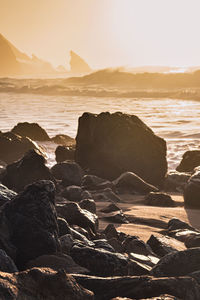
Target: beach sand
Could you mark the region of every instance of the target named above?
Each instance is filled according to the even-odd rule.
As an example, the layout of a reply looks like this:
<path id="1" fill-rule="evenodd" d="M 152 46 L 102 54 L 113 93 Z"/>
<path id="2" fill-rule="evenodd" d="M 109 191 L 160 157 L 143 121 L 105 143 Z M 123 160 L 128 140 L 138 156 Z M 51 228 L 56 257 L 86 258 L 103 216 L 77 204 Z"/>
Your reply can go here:
<path id="1" fill-rule="evenodd" d="M 120 195 L 122 202 L 115 204 L 122 209 L 123 213 L 131 217 L 134 223 L 124 224 L 114 224 L 117 230 L 123 232 L 127 234 L 139 236 L 142 240 L 147 241 L 151 235 L 151 234 L 155 234 L 159 235 L 159 232 L 166 228 L 169 220 L 175 217 L 190 224 L 192 226 L 200 230 L 200 210 L 192 209 L 184 209 L 184 202 L 182 194 L 171 194 L 173 200 L 176 201 L 176 207 L 160 207 L 148 206 L 144 205 L 144 196 L 132 195 L 129 194 L 125 195 Z M 97 213 L 100 218 L 100 230 L 103 230 L 110 222 L 102 219 L 103 214 L 99 211 L 103 208 L 110 204 L 108 202 L 96 202 L 97 208 Z"/>

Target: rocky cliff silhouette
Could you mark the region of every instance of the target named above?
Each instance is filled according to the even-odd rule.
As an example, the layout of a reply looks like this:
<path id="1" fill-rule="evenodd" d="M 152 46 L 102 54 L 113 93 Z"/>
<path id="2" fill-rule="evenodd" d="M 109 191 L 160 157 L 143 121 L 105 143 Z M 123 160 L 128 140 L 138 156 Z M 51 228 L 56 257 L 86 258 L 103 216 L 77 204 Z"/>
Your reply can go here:
<path id="1" fill-rule="evenodd" d="M 71 51 L 70 50 L 70 55 L 71 57 L 70 62 L 70 66 L 71 70 L 70 68 L 71 73 L 88 73 L 92 71 L 92 70 L 88 64 L 78 55 L 75 52 Z"/>
<path id="2" fill-rule="evenodd" d="M 51 64 L 38 58 L 34 55 L 30 57 L 24 53 L 19 50 L 1 34 L 0 35 L 0 76 L 24 75 L 38 74 L 42 74 L 55 73 L 56 71 L 51 65 Z"/>

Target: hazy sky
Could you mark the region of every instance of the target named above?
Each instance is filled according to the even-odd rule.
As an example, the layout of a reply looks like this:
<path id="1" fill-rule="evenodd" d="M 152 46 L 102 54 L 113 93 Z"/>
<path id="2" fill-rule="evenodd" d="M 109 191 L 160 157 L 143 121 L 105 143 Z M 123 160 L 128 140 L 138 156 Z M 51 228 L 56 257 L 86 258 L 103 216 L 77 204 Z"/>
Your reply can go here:
<path id="1" fill-rule="evenodd" d="M 0 0 L 0 32 L 22 51 L 30 55 L 33 53 L 41 58 L 45 59 L 56 65 L 67 65 L 69 58 L 69 51 L 72 49 L 85 59 L 94 68 L 127 65 L 131 66 L 152 65 L 160 65 L 181 66 L 200 65 L 200 40 L 199 36 L 200 22 L 200 0 Z"/>

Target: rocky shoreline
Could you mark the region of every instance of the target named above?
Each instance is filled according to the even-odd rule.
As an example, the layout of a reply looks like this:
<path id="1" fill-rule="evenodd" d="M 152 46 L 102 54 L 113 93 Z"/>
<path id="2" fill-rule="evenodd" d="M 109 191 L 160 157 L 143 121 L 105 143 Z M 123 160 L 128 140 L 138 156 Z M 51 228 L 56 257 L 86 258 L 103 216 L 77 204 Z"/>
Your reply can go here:
<path id="1" fill-rule="evenodd" d="M 200 224 L 194 227 L 192 220 L 186 217 L 183 212 L 199 212 L 200 179 L 200 151 L 191 151 L 185 154 L 176 172 L 167 173 L 166 142 L 158 136 L 137 117 L 118 113 L 113 114 L 107 113 L 96 115 L 86 113 L 80 118 L 76 141 L 63 134 L 55 137 L 54 141 L 59 144 L 55 153 L 57 163 L 51 169 L 46 166 L 46 153 L 36 142 L 50 139 L 45 130 L 37 124 L 25 123 L 18 124 L 9 132 L 0 134 L 0 294 L 0 300 L 72 299 L 122 299 L 171 299 L 200 300 Z"/>

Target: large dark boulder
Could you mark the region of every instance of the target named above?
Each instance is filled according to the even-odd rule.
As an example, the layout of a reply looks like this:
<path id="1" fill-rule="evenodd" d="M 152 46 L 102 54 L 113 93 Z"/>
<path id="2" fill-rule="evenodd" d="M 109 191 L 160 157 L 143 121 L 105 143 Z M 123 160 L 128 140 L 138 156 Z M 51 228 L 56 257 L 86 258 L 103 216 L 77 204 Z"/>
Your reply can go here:
<path id="1" fill-rule="evenodd" d="M 23 268 L 26 262 L 39 256 L 45 254 L 51 254 L 56 252 L 59 248 L 58 233 L 57 218 L 54 201 L 55 195 L 55 186 L 51 181 L 47 181 L 40 181 L 26 187 L 24 191 L 17 196 L 12 200 L 7 202 L 2 208 L 0 215 L 0 242 L 1 246 L 15 261 L 19 268 Z"/>
<path id="2" fill-rule="evenodd" d="M 8 164 L 12 163 L 17 160 L 21 158 L 25 153 L 31 149 L 35 149 L 41 153 L 42 154 L 44 153 L 43 152 L 41 148 L 34 142 L 29 138 L 27 137 L 22 137 L 11 132 L 6 132 L 8 133 L 0 133 L 0 160 Z"/>
<path id="3" fill-rule="evenodd" d="M 200 166 L 200 150 L 194 150 L 192 151 L 186 151 L 183 155 L 182 159 L 180 163 L 177 167 L 176 170 L 180 172 L 191 172 L 193 171 L 195 167 Z"/>
<path id="4" fill-rule="evenodd" d="M 150 192 L 149 194 L 145 196 L 145 204 L 151 206 L 169 207 L 173 207 L 175 206 L 175 202 L 170 195 L 166 194 L 167 193 L 155 192 Z"/>
<path id="5" fill-rule="evenodd" d="M 200 206 L 200 171 L 198 171 L 192 175 L 188 181 L 185 187 L 184 192 L 184 203 L 185 207 L 198 208 L 199 210 Z"/>
<path id="6" fill-rule="evenodd" d="M 72 276 L 68 274 L 66 274 L 64 270 L 55 271 L 49 268 L 34 268 L 19 273 L 11 274 L 0 272 L 0 299 L 3 300 L 46 300 L 62 300 L 83 300 L 94 300 L 93 293 L 80 286 Z"/>
<path id="7" fill-rule="evenodd" d="M 111 114 L 107 112 L 97 115 L 89 113 L 84 113 L 79 119 L 78 133 L 76 139 L 76 145 L 75 160 L 85 169 L 89 169 L 90 173 L 106 179 L 112 180 L 116 178 L 126 171 L 134 172 L 135 173 L 149 183 L 156 185 L 160 185 L 163 181 L 167 171 L 166 148 L 166 142 L 161 138 L 155 135 L 153 131 L 136 116 L 124 114 L 119 112 Z"/>
<path id="8" fill-rule="evenodd" d="M 54 178 L 49 169 L 45 164 L 45 160 L 44 156 L 43 156 L 35 150 L 30 150 L 24 155 L 22 159 L 7 166 L 5 170 L 1 175 L 1 180 L 3 184 L 7 186 L 7 187 L 16 191 L 21 191 L 25 186 L 38 180 L 50 180 L 54 181 Z"/>
<path id="9" fill-rule="evenodd" d="M 44 129 L 39 125 L 36 123 L 22 122 L 24 123 L 19 123 L 15 126 L 13 127 L 12 132 L 19 135 L 24 137 L 28 137 L 32 139 L 32 140 L 41 141 L 46 141 L 50 140 L 49 136 L 48 135 Z"/>

